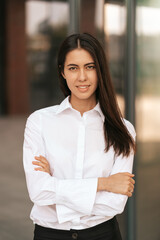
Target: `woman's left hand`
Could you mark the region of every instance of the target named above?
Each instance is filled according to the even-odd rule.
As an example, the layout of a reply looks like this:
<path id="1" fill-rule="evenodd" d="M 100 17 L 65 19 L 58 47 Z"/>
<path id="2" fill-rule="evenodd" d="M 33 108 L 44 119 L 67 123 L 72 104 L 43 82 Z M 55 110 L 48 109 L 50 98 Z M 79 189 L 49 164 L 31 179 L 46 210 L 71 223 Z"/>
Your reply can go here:
<path id="1" fill-rule="evenodd" d="M 40 171 L 49 173 L 51 175 L 50 167 L 49 163 L 46 158 L 40 155 L 39 157 L 37 156 L 35 156 L 35 159 L 38 161 L 32 161 L 32 164 L 37 166 L 39 167 L 33 168 L 37 171 Z"/>

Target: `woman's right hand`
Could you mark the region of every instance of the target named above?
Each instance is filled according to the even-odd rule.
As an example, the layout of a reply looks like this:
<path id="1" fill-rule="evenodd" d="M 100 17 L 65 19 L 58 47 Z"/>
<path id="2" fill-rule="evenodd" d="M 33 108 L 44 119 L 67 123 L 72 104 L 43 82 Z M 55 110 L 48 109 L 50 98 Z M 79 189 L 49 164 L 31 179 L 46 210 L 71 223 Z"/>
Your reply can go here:
<path id="1" fill-rule="evenodd" d="M 44 157 L 40 155 L 41 156 L 35 156 L 35 160 L 37 161 L 32 161 L 32 164 L 36 166 L 38 167 L 33 168 L 37 171 L 40 171 L 49 173 L 51 176 L 52 176 L 49 163 L 47 159 Z"/>
<path id="2" fill-rule="evenodd" d="M 134 190 L 134 188 L 135 180 L 133 179 L 134 175 L 127 172 L 121 172 L 123 173 L 118 173 L 105 178 L 98 178 L 98 184 L 97 191 L 106 191 L 121 194 L 126 195 L 129 197 L 131 197 Z"/>

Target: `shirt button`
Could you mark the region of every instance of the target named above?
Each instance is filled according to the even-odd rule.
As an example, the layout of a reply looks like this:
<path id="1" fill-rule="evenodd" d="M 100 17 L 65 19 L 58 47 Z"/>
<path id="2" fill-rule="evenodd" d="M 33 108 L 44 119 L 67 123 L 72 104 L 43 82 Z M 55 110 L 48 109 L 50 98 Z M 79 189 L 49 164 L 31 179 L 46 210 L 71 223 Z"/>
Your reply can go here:
<path id="1" fill-rule="evenodd" d="M 78 234 L 77 233 L 73 233 L 72 236 L 73 239 L 77 239 L 78 238 Z"/>

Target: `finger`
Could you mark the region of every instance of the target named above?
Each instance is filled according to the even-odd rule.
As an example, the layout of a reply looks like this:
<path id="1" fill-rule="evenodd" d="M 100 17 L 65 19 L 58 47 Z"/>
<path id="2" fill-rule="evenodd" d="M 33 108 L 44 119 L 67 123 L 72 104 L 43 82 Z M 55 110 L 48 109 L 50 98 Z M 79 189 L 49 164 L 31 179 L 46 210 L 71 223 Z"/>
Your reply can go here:
<path id="1" fill-rule="evenodd" d="M 35 159 L 39 161 L 43 161 L 43 158 L 40 156 L 35 156 Z"/>
<path id="2" fill-rule="evenodd" d="M 130 183 L 129 188 L 128 186 L 128 191 L 133 191 L 134 189 L 134 185 Z"/>
<path id="3" fill-rule="evenodd" d="M 41 155 L 39 157 L 42 162 L 44 163 L 48 163 L 47 159 Z"/>
<path id="4" fill-rule="evenodd" d="M 32 161 L 33 166 L 34 165 L 39 165 L 37 166 L 44 164 L 38 161 Z"/>
<path id="5" fill-rule="evenodd" d="M 124 194 L 128 196 L 128 194 L 131 194 L 129 193 L 134 191 L 134 185 L 133 184 L 129 184 L 128 187 L 127 185 L 125 191 L 124 189 Z"/>
<path id="6" fill-rule="evenodd" d="M 46 165 L 44 163 L 36 161 L 33 161 L 32 164 L 35 165 L 40 166 L 44 168 L 46 168 Z"/>
<path id="7" fill-rule="evenodd" d="M 40 157 L 43 161 L 48 162 L 48 161 L 44 156 L 40 155 Z"/>
<path id="8" fill-rule="evenodd" d="M 128 194 L 128 197 L 132 197 L 132 193 L 130 191 Z"/>
<path id="9" fill-rule="evenodd" d="M 39 157 L 37 156 L 36 155 L 35 159 L 42 162 L 46 164 L 47 163 L 48 165 L 48 162 L 46 158 L 40 155 Z"/>
<path id="10" fill-rule="evenodd" d="M 41 162 L 36 161 L 32 161 L 32 162 L 33 165 L 37 165 Z"/>
<path id="11" fill-rule="evenodd" d="M 134 189 L 132 189 L 128 191 L 128 197 L 131 197 L 133 195 Z"/>
<path id="12" fill-rule="evenodd" d="M 133 184 L 135 184 L 135 180 L 131 177 L 132 176 L 126 175 L 126 179 Z"/>
<path id="13" fill-rule="evenodd" d="M 35 156 L 35 159 L 42 162 L 43 161 L 45 160 L 40 156 Z"/>
<path id="14" fill-rule="evenodd" d="M 134 188 L 134 184 L 132 183 L 129 184 L 130 188 Z"/>
<path id="15" fill-rule="evenodd" d="M 132 184 L 135 184 L 135 181 L 132 177 L 130 180 Z"/>
<path id="16" fill-rule="evenodd" d="M 124 193 L 123 194 L 129 197 L 133 194 L 129 191 L 128 191 Z"/>
<path id="17" fill-rule="evenodd" d="M 131 173 L 127 172 L 125 172 L 125 174 L 131 177 L 134 177 L 135 175 Z"/>
<path id="18" fill-rule="evenodd" d="M 42 168 L 40 167 L 36 167 L 38 168 L 34 168 L 34 170 L 38 171 L 42 171 Z"/>
<path id="19" fill-rule="evenodd" d="M 41 169 L 36 170 L 36 171 L 47 172 L 47 171 L 41 168 Z"/>
<path id="20" fill-rule="evenodd" d="M 134 188 L 130 188 L 132 189 L 129 189 L 129 192 L 133 193 L 134 192 Z"/>

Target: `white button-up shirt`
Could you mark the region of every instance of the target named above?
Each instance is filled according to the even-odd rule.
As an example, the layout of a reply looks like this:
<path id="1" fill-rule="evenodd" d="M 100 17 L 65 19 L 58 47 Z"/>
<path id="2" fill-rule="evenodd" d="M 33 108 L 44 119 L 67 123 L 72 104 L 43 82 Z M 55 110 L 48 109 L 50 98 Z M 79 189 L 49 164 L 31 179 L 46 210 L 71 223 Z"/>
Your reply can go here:
<path id="1" fill-rule="evenodd" d="M 34 204 L 31 213 L 31 218 L 33 222 L 42 226 L 47 227 L 68 230 L 72 228 L 77 229 L 82 229 L 99 224 L 112 218 L 123 211 L 127 200 L 127 196 L 104 191 L 97 192 L 97 187 L 98 177 L 107 177 L 112 174 L 120 172 L 131 172 L 133 163 L 133 151 L 127 158 L 121 155 L 117 157 L 111 146 L 107 153 L 104 151 L 105 147 L 104 133 L 103 129 L 104 121 L 104 116 L 98 104 L 91 110 L 82 115 L 77 110 L 73 109 L 67 97 L 61 104 L 39 110 L 31 114 L 27 121 L 26 125 L 24 143 L 24 156 L 23 160 L 26 177 L 27 185 L 30 197 Z M 44 156 L 49 162 L 52 174 L 52 176 L 45 172 L 35 171 L 35 165 L 31 164 L 35 157 L 40 155 Z M 135 138 L 135 132 L 131 123 L 125 120 L 124 121 L 131 135 Z"/>

